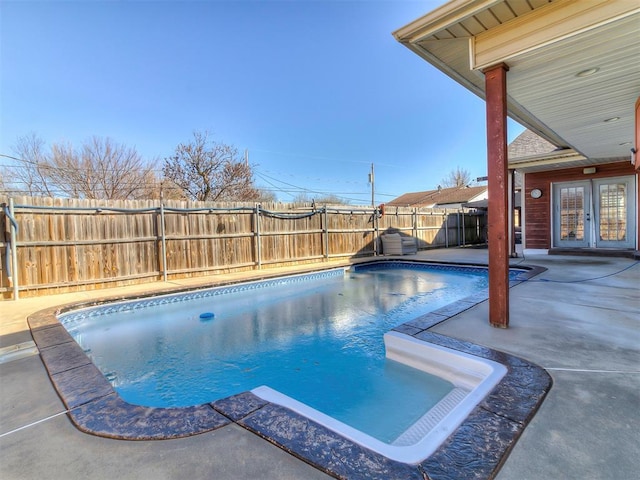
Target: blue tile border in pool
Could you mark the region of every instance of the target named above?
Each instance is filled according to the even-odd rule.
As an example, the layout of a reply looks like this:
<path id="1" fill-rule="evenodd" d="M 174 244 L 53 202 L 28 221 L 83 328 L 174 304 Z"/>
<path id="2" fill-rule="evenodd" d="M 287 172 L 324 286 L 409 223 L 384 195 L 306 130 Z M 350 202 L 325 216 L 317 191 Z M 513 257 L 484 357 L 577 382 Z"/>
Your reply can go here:
<path id="1" fill-rule="evenodd" d="M 79 320 L 115 313 L 125 312 L 154 306 L 170 304 L 197 299 L 212 297 L 245 291 L 249 291 L 281 285 L 306 282 L 311 280 L 344 276 L 344 268 L 336 268 L 325 271 L 294 275 L 266 280 L 259 280 L 237 284 L 193 290 L 188 293 L 183 292 L 169 295 L 155 296 L 151 298 L 137 299 L 125 302 L 118 302 L 118 305 L 108 305 L 95 306 L 85 309 L 76 310 L 59 315 L 60 320 L 63 325 L 69 325 Z"/>
<path id="2" fill-rule="evenodd" d="M 335 478 L 350 479 L 475 479 L 493 478 L 522 432 L 537 410 L 551 387 L 551 378 L 544 369 L 515 356 L 429 331 L 431 327 L 486 300 L 488 295 L 486 290 L 402 324 L 393 329 L 425 341 L 502 363 L 508 370 L 504 378 L 442 445 L 428 458 L 416 465 L 397 462 L 365 448 L 313 421 L 284 407 L 263 400 L 247 392 L 199 406 L 184 408 L 159 408 L 136 406 L 123 401 L 58 320 L 58 315 L 78 309 L 103 305 L 108 312 L 110 303 L 134 298 L 109 298 L 46 309 L 29 316 L 28 320 L 32 335 L 54 386 L 67 408 L 70 419 L 81 431 L 110 438 L 134 440 L 149 440 L 177 438 L 203 433 L 234 423 L 258 435 Z M 469 265 L 400 261 L 417 268 L 458 269 L 482 269 L 481 265 Z M 543 271 L 540 267 L 519 266 L 510 283 L 515 285 Z M 139 296 L 134 299 L 151 302 L 170 292 L 158 292 L 151 295 Z M 378 266 L 399 262 L 392 259 L 361 263 L 356 269 L 374 264 Z M 345 269 L 329 269 L 310 275 L 342 275 Z M 221 288 L 233 289 L 245 288 L 239 285 L 227 285 Z M 277 282 L 277 278 L 265 282 Z"/>
<path id="3" fill-rule="evenodd" d="M 398 266 L 405 268 L 424 270 L 435 270 L 459 272 L 469 272 L 486 274 L 487 270 L 487 265 L 469 264 L 451 263 L 439 262 L 441 263 L 430 262 L 424 262 L 408 260 L 389 260 L 379 261 L 374 260 L 357 264 L 351 268 L 356 271 L 371 268 L 394 268 Z M 531 277 L 531 269 L 536 267 L 525 267 L 511 266 L 509 273 L 511 281 L 523 281 Z"/>
<path id="4" fill-rule="evenodd" d="M 387 260 L 383 262 L 375 261 L 354 265 L 353 268 L 355 271 L 366 270 L 370 268 L 381 269 L 387 268 L 392 269 L 401 266 L 405 268 L 421 270 L 433 270 L 461 272 L 465 272 L 486 273 L 486 266 L 484 267 L 473 265 L 459 265 L 461 264 L 450 265 L 439 263 L 431 263 L 427 264 L 404 260 Z"/>

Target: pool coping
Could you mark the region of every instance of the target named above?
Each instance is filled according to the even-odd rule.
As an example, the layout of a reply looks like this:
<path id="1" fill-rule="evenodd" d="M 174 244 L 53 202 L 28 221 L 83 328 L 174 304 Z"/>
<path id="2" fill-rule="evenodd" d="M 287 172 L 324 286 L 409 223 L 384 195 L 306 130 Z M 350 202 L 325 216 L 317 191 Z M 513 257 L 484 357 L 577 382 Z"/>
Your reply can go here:
<path id="1" fill-rule="evenodd" d="M 194 290 L 194 286 L 146 294 L 105 298 L 53 307 L 34 313 L 28 317 L 29 327 L 51 381 L 67 409 L 67 414 L 75 426 L 83 432 L 110 438 L 132 440 L 156 440 L 185 437 L 207 432 L 234 423 L 256 434 L 331 476 L 347 479 L 405 479 L 494 478 L 522 432 L 541 404 L 552 385 L 551 377 L 544 369 L 521 358 L 499 351 L 429 331 L 434 326 L 486 300 L 489 296 L 485 290 L 397 326 L 393 330 L 421 340 L 498 362 L 508 368 L 503 379 L 431 456 L 417 464 L 407 464 L 389 459 L 364 447 L 289 409 L 263 400 L 248 391 L 200 406 L 181 408 L 158 408 L 133 405 L 122 400 L 110 384 L 58 320 L 56 315 L 73 310 L 125 300 L 132 300 Z M 400 263 L 487 268 L 481 264 L 389 259 L 377 259 L 356 264 Z M 510 268 L 521 272 L 509 285 L 514 286 L 544 271 L 542 267 L 519 265 Z M 247 282 L 243 280 L 196 287 L 201 289 Z M 335 268 L 313 269 L 316 272 Z M 261 280 L 274 277 L 266 274 Z"/>

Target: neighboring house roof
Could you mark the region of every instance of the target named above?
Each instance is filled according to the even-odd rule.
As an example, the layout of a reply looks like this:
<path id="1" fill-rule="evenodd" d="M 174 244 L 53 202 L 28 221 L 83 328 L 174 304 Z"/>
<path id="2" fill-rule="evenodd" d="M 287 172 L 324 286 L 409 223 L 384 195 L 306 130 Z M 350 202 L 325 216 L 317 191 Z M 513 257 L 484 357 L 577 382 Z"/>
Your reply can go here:
<path id="1" fill-rule="evenodd" d="M 418 192 L 407 193 L 385 204 L 389 206 L 406 207 L 437 207 L 470 202 L 474 200 L 486 197 L 487 191 L 487 186 L 477 186 L 473 187 L 454 187 Z"/>

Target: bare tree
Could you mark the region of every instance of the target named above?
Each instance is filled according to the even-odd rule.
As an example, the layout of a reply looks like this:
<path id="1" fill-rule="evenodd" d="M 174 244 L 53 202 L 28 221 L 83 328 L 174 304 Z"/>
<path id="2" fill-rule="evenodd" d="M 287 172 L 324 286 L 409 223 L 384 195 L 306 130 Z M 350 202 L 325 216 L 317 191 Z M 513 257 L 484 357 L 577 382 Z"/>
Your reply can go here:
<path id="1" fill-rule="evenodd" d="M 314 202 L 318 205 L 344 205 L 348 203 L 345 200 L 338 196 L 334 194 L 321 194 L 312 196 L 305 192 L 303 192 L 298 194 L 293 198 L 292 203 L 309 203 Z"/>
<path id="2" fill-rule="evenodd" d="M 68 143 L 53 144 L 48 154 L 44 150 L 44 141 L 32 134 L 19 138 L 15 148 L 18 163 L 13 180 L 27 194 L 37 196 L 65 196 L 75 198 L 102 199 L 126 199 L 145 198 L 150 178 L 154 177 L 152 168 L 146 164 L 136 150 L 117 143 L 109 138 L 94 137 L 77 149 Z"/>
<path id="3" fill-rule="evenodd" d="M 7 177 L 5 170 L 0 168 L 0 195 L 9 195 L 9 190 L 10 190 L 5 179 Z"/>
<path id="4" fill-rule="evenodd" d="M 144 164 L 143 160 L 136 150 L 114 142 L 108 138 L 93 137 L 90 141 L 84 144 L 80 151 L 74 150 L 71 145 L 54 144 L 52 148 L 50 179 L 67 195 L 79 198 L 102 199 L 124 199 L 139 198 L 140 194 L 144 191 L 146 179 L 151 172 L 151 167 Z"/>
<path id="5" fill-rule="evenodd" d="M 16 156 L 12 158 L 16 163 L 11 169 L 11 174 L 6 174 L 7 183 L 10 182 L 14 191 L 24 193 L 31 196 L 54 196 L 48 181 L 48 157 L 44 150 L 45 142 L 33 132 L 29 134 L 18 138 L 16 144 L 12 149 Z"/>
<path id="6" fill-rule="evenodd" d="M 471 181 L 471 175 L 468 170 L 462 168 L 457 165 L 456 169 L 451 171 L 446 177 L 442 179 L 441 184 L 444 187 L 461 187 L 470 185 Z"/>
<path id="7" fill-rule="evenodd" d="M 254 185 L 252 170 L 248 164 L 240 159 L 237 149 L 231 145 L 210 141 L 208 132 L 194 132 L 192 143 L 182 143 L 177 146 L 174 155 L 165 159 L 163 169 L 164 177 L 182 189 L 186 197 L 193 200 L 208 201 L 249 201 L 259 199 L 261 194 Z"/>
<path id="8" fill-rule="evenodd" d="M 257 188 L 257 196 L 254 200 L 257 202 L 268 203 L 273 203 L 277 202 L 277 196 L 272 191 L 262 188 Z"/>

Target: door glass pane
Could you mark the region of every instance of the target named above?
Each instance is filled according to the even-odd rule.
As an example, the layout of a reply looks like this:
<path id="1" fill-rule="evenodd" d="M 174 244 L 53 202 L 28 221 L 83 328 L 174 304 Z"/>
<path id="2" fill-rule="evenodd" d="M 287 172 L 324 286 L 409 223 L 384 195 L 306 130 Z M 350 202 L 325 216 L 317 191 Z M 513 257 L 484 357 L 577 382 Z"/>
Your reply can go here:
<path id="1" fill-rule="evenodd" d="M 626 183 L 615 183 L 613 184 L 604 184 L 599 186 L 599 235 L 601 241 L 625 241 L 627 232 L 626 187 Z"/>
<path id="2" fill-rule="evenodd" d="M 584 187 L 578 186 L 576 187 L 566 187 L 560 189 L 560 206 L 561 213 L 560 223 L 560 240 L 579 241 L 584 240 Z"/>

